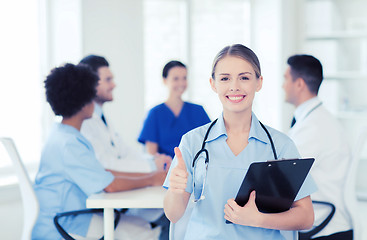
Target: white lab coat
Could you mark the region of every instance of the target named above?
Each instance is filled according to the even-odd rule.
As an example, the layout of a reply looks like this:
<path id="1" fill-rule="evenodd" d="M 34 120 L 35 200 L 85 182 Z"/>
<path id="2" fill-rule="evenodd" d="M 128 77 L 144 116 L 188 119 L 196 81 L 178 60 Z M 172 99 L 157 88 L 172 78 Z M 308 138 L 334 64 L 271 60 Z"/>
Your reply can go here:
<path id="1" fill-rule="evenodd" d="M 124 172 L 141 172 L 145 173 L 149 172 L 156 171 L 156 167 L 153 156 L 149 154 L 137 151 L 125 144 L 122 139 L 105 116 L 108 127 L 104 123 L 101 118 L 102 114 L 102 108 L 96 104 L 92 118 L 85 120 L 84 121 L 81 128 L 81 132 L 91 143 L 94 149 L 97 158 L 102 164 L 105 169 L 107 169 Z M 126 215 L 138 216 L 150 222 L 154 221 L 160 217 L 163 213 L 163 210 L 159 209 L 129 209 Z"/>
<path id="2" fill-rule="evenodd" d="M 142 152 L 137 151 L 126 145 L 122 139 L 105 116 L 108 128 L 101 119 L 102 110 L 99 105 L 95 104 L 95 109 L 92 118 L 85 120 L 82 125 L 81 132 L 91 143 L 94 149 L 97 159 L 101 162 L 105 169 L 126 172 L 151 172 L 156 170 L 153 156 Z"/>
<path id="3" fill-rule="evenodd" d="M 316 97 L 305 102 L 298 107 L 295 112 L 296 124 L 289 130 L 289 136 L 295 143 L 302 157 L 312 157 L 316 159 L 311 169 L 311 173 L 318 186 L 318 191 L 311 195 L 312 200 L 316 200 L 330 202 L 334 204 L 336 208 L 335 214 L 331 221 L 319 234 L 314 237 L 325 236 L 338 232 L 345 231 L 352 229 L 350 218 L 346 208 L 343 196 L 344 192 L 344 184 L 346 180 L 346 175 L 352 160 L 348 144 L 344 135 L 342 127 L 336 118 L 322 105 L 310 111 L 320 103 L 319 99 Z M 329 212 L 327 209 L 314 206 L 315 216 L 315 225 L 319 224 Z"/>

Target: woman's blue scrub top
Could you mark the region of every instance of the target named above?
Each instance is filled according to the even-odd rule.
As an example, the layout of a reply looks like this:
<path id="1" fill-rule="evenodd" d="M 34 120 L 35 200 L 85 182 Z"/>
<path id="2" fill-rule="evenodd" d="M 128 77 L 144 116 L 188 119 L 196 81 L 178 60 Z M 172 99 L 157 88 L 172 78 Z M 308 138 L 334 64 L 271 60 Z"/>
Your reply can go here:
<path id="1" fill-rule="evenodd" d="M 142 130 L 138 139 L 139 142 L 145 144 L 146 141 L 154 142 L 158 144 L 158 152 L 166 154 L 173 158 L 174 154 L 174 147 L 178 146 L 183 135 L 189 131 L 210 122 L 210 119 L 202 106 L 194 104 L 185 101 L 179 116 L 176 117 L 173 112 L 169 109 L 167 105 L 163 103 L 155 107 L 150 110 L 146 119 L 145 120 Z"/>
<path id="2" fill-rule="evenodd" d="M 189 204 L 195 204 L 186 230 L 185 240 L 189 240 L 194 239 L 198 240 L 249 239 L 263 239 L 282 240 L 284 239 L 279 230 L 252 227 L 235 224 L 226 224 L 224 217 L 224 208 L 228 199 L 235 198 L 245 175 L 249 167 L 252 162 L 262 162 L 275 159 L 274 158 L 269 138 L 261 126 L 255 114 L 252 114 L 252 121 L 248 140 L 248 144 L 244 150 L 235 156 L 227 144 L 227 135 L 223 117 L 219 117 L 217 122 L 210 131 L 205 147 L 209 153 L 209 162 L 204 193 L 205 199 L 195 203 Z M 210 124 L 209 124 L 193 130 L 184 135 L 179 146 L 189 174 L 186 191 L 189 193 L 193 193 L 192 164 L 193 158 L 201 148 L 203 139 Z M 276 130 L 266 126 L 273 140 L 279 159 L 286 158 L 299 158 L 299 154 L 293 141 L 286 135 Z M 295 200 L 299 200 L 318 190 L 312 178 L 308 176 L 302 186 Z M 202 176 L 205 170 L 203 157 L 199 157 L 197 161 L 197 167 L 196 176 Z M 171 170 L 177 165 L 177 160 L 175 156 L 163 186 L 169 188 L 169 178 Z M 195 189 L 203 185 L 203 181 L 195 179 Z"/>

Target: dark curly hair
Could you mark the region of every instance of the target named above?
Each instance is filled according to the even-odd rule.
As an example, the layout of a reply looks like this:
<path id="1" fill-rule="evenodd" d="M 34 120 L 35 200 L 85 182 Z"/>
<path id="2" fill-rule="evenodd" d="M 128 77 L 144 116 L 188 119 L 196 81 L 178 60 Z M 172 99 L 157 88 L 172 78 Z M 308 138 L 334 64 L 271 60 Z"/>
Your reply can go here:
<path id="1" fill-rule="evenodd" d="M 71 117 L 81 110 L 84 106 L 92 101 L 96 95 L 96 88 L 99 78 L 89 67 L 81 64 L 79 65 L 75 65 L 68 63 L 63 66 L 53 69 L 44 81 L 46 93 L 46 98 L 55 114 L 64 117 Z"/>

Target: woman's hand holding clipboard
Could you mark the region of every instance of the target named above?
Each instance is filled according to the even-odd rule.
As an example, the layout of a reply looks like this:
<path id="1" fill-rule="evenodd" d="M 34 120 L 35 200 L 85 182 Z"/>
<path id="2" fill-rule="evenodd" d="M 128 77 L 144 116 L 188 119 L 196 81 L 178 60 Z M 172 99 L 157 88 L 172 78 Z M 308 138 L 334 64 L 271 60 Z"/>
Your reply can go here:
<path id="1" fill-rule="evenodd" d="M 311 168 L 315 158 L 306 158 L 304 159 L 287 159 L 263 162 L 255 162 L 251 164 L 248 170 L 235 199 L 234 200 L 238 207 L 247 207 L 248 203 L 251 207 L 254 202 L 259 212 L 266 213 L 277 213 L 289 210 L 293 203 L 301 187 Z M 237 208 L 233 208 L 234 204 L 232 201 L 228 207 L 232 207 L 232 209 L 237 210 Z M 256 191 L 256 197 L 252 198 L 253 191 Z M 232 221 L 226 218 L 226 223 L 231 223 Z"/>
<path id="2" fill-rule="evenodd" d="M 249 197 L 248 201 L 243 207 L 239 206 L 233 198 L 228 200 L 226 206 L 225 204 L 224 213 L 224 219 L 225 217 L 227 223 L 231 223 L 243 225 L 248 226 L 257 227 L 257 223 L 259 222 L 261 215 L 260 217 L 261 214 L 258 209 L 255 202 L 256 196 L 256 192 L 252 191 Z"/>

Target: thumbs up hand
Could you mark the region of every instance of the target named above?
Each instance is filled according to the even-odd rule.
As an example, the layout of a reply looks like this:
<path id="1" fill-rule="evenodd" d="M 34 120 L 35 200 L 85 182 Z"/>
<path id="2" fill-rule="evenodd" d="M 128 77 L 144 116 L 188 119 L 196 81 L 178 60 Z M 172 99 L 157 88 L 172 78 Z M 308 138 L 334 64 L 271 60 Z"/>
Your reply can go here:
<path id="1" fill-rule="evenodd" d="M 180 149 L 176 146 L 174 150 L 178 163 L 172 170 L 169 178 L 170 182 L 169 190 L 173 191 L 172 192 L 181 194 L 184 193 L 187 185 L 188 173 L 186 167 L 186 165 L 183 159 Z"/>

